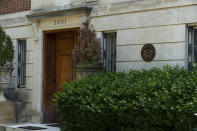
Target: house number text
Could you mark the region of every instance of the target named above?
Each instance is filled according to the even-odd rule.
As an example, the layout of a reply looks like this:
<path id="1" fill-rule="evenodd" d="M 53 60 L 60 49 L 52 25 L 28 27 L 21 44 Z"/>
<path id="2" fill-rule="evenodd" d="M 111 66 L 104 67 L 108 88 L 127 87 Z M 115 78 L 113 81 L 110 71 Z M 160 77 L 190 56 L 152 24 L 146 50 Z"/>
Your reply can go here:
<path id="1" fill-rule="evenodd" d="M 54 25 L 59 25 L 66 24 L 67 23 L 66 19 L 59 19 L 54 21 Z"/>

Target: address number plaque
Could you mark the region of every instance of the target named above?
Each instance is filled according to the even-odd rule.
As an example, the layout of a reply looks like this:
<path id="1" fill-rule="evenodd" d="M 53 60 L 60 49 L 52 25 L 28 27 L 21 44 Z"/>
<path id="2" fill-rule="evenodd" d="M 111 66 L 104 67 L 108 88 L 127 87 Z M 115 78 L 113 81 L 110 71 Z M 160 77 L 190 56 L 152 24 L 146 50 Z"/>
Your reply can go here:
<path id="1" fill-rule="evenodd" d="M 58 20 L 54 20 L 54 25 L 60 25 L 67 24 L 67 20 L 65 19 L 56 19 Z"/>

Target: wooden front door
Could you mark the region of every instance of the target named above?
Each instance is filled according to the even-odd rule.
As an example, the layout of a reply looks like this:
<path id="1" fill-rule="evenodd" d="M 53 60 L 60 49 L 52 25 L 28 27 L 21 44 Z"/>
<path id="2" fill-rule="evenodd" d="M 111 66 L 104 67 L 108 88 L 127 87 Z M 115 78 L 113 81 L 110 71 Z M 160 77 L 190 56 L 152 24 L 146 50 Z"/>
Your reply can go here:
<path id="1" fill-rule="evenodd" d="M 73 69 L 72 54 L 72 50 L 74 46 L 74 36 L 72 32 L 67 32 L 69 33 L 62 33 L 57 35 L 56 53 L 56 91 L 61 91 L 63 86 L 64 86 L 64 82 L 68 82 L 72 81 L 73 77 Z"/>
<path id="2" fill-rule="evenodd" d="M 70 32 L 64 32 L 52 34 L 49 34 L 45 35 L 44 54 L 44 59 L 45 63 L 44 68 L 44 80 L 43 101 L 43 114 L 44 122 L 59 122 L 60 118 L 55 107 L 53 102 L 54 94 L 59 91 L 63 91 L 64 82 L 71 82 L 73 79 L 73 67 L 72 54 L 72 50 L 76 41 L 75 39 L 76 37 L 74 32 L 72 31 L 68 31 Z"/>

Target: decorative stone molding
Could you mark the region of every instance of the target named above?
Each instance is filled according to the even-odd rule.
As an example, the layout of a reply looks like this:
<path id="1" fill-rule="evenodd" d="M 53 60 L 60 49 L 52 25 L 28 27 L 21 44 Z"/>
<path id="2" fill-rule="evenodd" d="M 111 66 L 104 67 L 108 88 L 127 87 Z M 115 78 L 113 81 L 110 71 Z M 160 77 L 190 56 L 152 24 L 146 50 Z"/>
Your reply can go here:
<path id="1" fill-rule="evenodd" d="M 141 51 L 141 55 L 144 61 L 149 62 L 151 62 L 154 58 L 156 54 L 156 50 L 154 46 L 151 44 L 145 44 L 142 49 Z"/>
<path id="2" fill-rule="evenodd" d="M 54 17 L 63 16 L 74 15 L 84 13 L 89 14 L 91 11 L 91 7 L 81 6 L 67 6 L 63 7 L 55 8 L 51 10 L 44 10 L 36 12 L 31 13 L 33 14 L 27 15 L 27 17 L 28 19 L 33 21 L 34 20 L 38 20 L 50 18 Z"/>
<path id="3" fill-rule="evenodd" d="M 39 37 L 39 21 L 36 21 L 32 23 L 32 28 L 34 35 L 34 40 L 37 41 L 38 41 Z"/>

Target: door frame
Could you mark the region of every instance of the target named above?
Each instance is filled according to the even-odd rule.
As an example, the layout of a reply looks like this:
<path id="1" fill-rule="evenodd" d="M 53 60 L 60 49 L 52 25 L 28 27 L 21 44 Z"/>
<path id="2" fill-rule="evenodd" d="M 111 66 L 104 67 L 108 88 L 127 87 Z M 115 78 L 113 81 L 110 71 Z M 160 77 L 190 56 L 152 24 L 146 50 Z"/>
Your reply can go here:
<path id="1" fill-rule="evenodd" d="M 47 67 L 47 59 L 46 55 L 47 51 L 46 52 L 47 48 L 46 39 L 47 39 L 46 35 L 49 34 L 57 34 L 63 32 L 68 32 L 73 31 L 75 35 L 74 37 L 75 41 L 74 39 L 74 45 L 77 44 L 77 36 L 79 28 L 79 27 L 75 28 L 61 29 L 52 30 L 49 30 L 43 31 L 43 47 L 42 51 L 43 51 L 42 72 L 42 94 L 41 92 L 42 96 L 42 102 L 41 100 L 42 104 L 41 106 L 42 110 L 42 122 L 44 123 L 46 122 L 44 118 L 45 118 L 45 113 L 44 109 L 46 108 L 44 108 L 45 98 L 46 88 L 47 84 L 45 83 L 47 83 L 47 79 L 46 74 L 47 70 L 46 65 Z M 54 64 L 56 65 L 56 61 Z"/>

